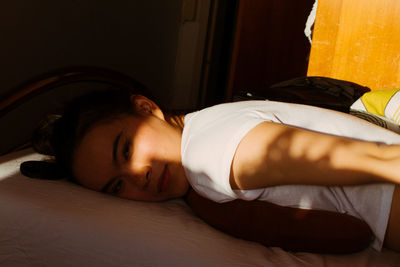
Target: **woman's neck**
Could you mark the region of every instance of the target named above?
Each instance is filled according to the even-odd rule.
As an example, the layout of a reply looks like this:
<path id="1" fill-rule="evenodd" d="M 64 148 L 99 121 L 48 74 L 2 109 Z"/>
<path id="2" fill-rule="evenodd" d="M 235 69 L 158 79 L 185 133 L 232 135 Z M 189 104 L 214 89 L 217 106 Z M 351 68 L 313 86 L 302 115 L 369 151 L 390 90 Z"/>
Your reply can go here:
<path id="1" fill-rule="evenodd" d="M 165 114 L 164 116 L 166 121 L 172 125 L 178 128 L 182 131 L 184 126 L 184 119 L 185 115 L 183 114 Z"/>

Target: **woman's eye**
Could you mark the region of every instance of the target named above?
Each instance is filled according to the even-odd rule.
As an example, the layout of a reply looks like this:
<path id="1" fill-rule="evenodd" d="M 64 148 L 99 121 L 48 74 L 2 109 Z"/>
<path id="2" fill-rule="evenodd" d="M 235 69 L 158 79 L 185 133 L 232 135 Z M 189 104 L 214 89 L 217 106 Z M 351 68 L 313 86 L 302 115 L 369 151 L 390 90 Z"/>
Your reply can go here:
<path id="1" fill-rule="evenodd" d="M 129 160 L 130 154 L 130 144 L 131 143 L 127 142 L 124 144 L 123 151 L 122 149 L 123 156 L 125 160 Z"/>
<path id="2" fill-rule="evenodd" d="M 110 193 L 114 195 L 116 195 L 120 193 L 123 185 L 123 181 L 121 179 L 119 180 L 112 186 L 111 191 Z"/>

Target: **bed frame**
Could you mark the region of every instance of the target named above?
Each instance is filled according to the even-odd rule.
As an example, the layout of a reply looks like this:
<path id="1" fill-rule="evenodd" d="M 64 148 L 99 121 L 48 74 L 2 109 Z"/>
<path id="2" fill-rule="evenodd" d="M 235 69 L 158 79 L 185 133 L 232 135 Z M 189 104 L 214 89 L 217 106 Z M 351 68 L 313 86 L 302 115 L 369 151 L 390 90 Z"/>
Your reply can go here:
<path id="1" fill-rule="evenodd" d="M 132 78 L 124 74 L 117 71 L 105 68 L 90 66 L 73 66 L 54 70 L 32 78 L 25 81 L 11 91 L 0 100 L 0 124 L 8 126 L 6 130 L 0 132 L 0 138 L 3 140 L 14 140 L 11 142 L 3 142 L 0 146 L 0 155 L 2 155 L 27 145 L 34 129 L 47 114 L 51 114 L 55 112 L 59 112 L 68 101 L 77 96 L 92 90 L 100 90 L 110 88 L 117 88 L 127 90 L 133 89 L 137 92 L 154 98 L 146 87 Z M 25 123 L 15 123 L 21 121 Z"/>

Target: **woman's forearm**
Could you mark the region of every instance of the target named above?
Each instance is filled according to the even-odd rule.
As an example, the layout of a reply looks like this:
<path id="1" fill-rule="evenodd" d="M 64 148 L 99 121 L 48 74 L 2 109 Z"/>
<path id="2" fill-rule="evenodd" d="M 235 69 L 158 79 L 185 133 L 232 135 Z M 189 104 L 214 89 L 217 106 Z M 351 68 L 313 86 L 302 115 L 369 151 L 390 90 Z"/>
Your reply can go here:
<path id="1" fill-rule="evenodd" d="M 351 185 L 380 182 L 389 182 L 400 183 L 400 146 L 389 146 L 318 133 L 284 125 L 266 122 L 258 125 L 245 136 L 239 144 L 232 164 L 230 181 L 232 188 L 251 189 L 280 185 L 291 184 L 334 185 Z"/>

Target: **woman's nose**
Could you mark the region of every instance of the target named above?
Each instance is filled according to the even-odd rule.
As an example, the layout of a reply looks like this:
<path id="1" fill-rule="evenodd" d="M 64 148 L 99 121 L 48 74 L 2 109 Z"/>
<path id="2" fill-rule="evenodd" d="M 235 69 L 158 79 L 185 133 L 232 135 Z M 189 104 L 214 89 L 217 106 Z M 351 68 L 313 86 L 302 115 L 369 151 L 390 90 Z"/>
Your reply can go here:
<path id="1" fill-rule="evenodd" d="M 145 189 L 149 186 L 151 179 L 151 167 L 149 166 L 130 166 L 127 171 L 127 181 L 135 185 L 141 189 Z"/>

